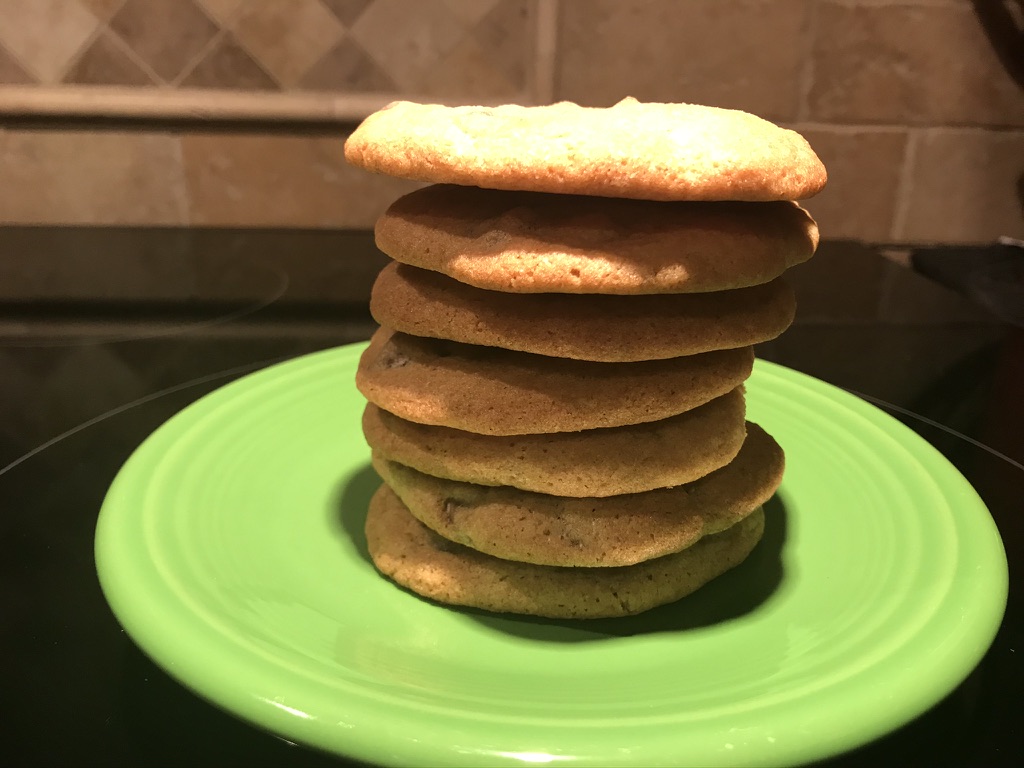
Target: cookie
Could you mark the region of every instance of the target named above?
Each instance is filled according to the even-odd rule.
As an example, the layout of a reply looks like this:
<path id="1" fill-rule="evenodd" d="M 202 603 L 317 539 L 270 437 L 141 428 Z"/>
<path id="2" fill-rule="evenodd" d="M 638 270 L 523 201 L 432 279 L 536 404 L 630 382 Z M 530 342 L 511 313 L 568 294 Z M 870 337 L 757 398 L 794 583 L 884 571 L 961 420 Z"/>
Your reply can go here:
<path id="1" fill-rule="evenodd" d="M 769 282 L 814 254 L 818 241 L 818 229 L 813 219 L 795 203 L 667 203 L 483 190 L 439 184 L 400 197 L 378 220 L 374 228 L 377 246 L 394 260 L 445 274 L 461 282 L 481 288 L 516 293 L 595 293 L 628 294 L 686 293 L 719 291 Z"/>
<path id="2" fill-rule="evenodd" d="M 577 497 L 600 497 L 632 493 L 691 482 L 731 462 L 742 447 L 746 433 L 744 396 L 741 387 L 683 414 L 654 422 L 578 432 L 500 436 L 475 434 L 447 427 L 426 425 L 409 422 L 368 403 L 361 422 L 368 445 L 383 457 L 433 476 L 483 485 L 504 485 L 541 493 Z"/>
<path id="3" fill-rule="evenodd" d="M 368 401 L 408 421 L 444 426 L 486 435 L 534 434 L 573 431 L 656 421 L 688 411 L 734 389 L 749 377 L 754 360 L 751 347 L 710 352 L 672 359 L 624 363 L 604 363 L 549 357 L 508 350 L 411 336 L 382 328 L 375 333 L 360 360 L 356 375 L 356 386 Z"/>
<path id="4" fill-rule="evenodd" d="M 795 315 L 796 302 L 792 289 L 781 279 L 759 286 L 705 294 L 638 296 L 539 294 L 513 294 L 484 290 L 460 283 L 441 274 L 393 262 L 382 270 L 374 285 L 369 309 L 377 323 L 411 335 L 431 337 L 566 358 L 607 362 L 623 362 L 660 359 L 753 345 L 775 338 L 790 326 Z"/>
<path id="5" fill-rule="evenodd" d="M 606 618 L 631 615 L 677 600 L 693 592 L 712 579 L 743 562 L 764 534 L 764 513 L 759 509 L 728 530 L 705 538 L 682 552 L 631 566 L 608 568 L 566 568 L 534 565 L 498 559 L 444 539 L 415 519 L 388 486 L 383 484 L 371 500 L 365 528 L 370 557 L 378 570 L 396 583 L 420 595 L 444 603 L 474 607 L 495 612 L 537 615 L 553 618 Z"/>
<path id="6" fill-rule="evenodd" d="M 690 484 L 606 498 L 570 498 L 530 492 L 504 486 L 484 486 L 433 477 L 374 454 L 374 467 L 415 518 L 445 538 L 499 558 L 544 565 L 589 567 L 630 565 L 685 549 L 702 538 L 731 527 L 771 497 L 781 482 L 785 456 L 776 442 L 758 426 L 750 423 L 746 442 L 733 462 Z"/>
<path id="7" fill-rule="evenodd" d="M 730 200 L 763 201 L 804 199 L 821 191 L 827 179 L 824 167 L 803 136 L 742 111 L 687 104 L 642 103 L 630 97 L 609 108 L 586 108 L 566 101 L 546 106 L 453 107 L 397 101 L 366 118 L 344 144 L 345 159 L 367 170 L 408 179 L 501 189 L 655 200 Z"/>

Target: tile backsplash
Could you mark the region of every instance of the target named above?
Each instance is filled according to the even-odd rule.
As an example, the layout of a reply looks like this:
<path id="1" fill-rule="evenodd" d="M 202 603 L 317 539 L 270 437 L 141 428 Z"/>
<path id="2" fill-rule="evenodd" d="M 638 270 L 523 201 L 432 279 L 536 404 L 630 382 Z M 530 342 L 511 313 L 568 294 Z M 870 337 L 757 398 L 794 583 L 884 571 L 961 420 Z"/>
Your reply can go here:
<path id="1" fill-rule="evenodd" d="M 1013 3 L 976 4 L 961 0 L 261 0 L 0 0 L 0 221 L 23 223 L 118 224 L 368 228 L 390 200 L 413 185 L 354 171 L 341 160 L 341 141 L 360 116 L 396 97 L 464 103 L 576 101 L 586 105 L 608 105 L 629 94 L 644 100 L 697 102 L 747 110 L 803 132 L 831 170 L 827 191 L 808 204 L 828 237 L 876 243 L 989 243 L 1001 235 L 1024 237 L 1024 96 L 1000 41 L 1016 21 L 990 14 Z"/>
<path id="2" fill-rule="evenodd" d="M 323 91 L 500 97 L 520 97 L 526 94 L 532 3 L 527 0 L 258 0 L 5 0 L 0 5 L 0 82 L 11 84 L 119 86 L 148 89 L 235 89 L 264 92 Z"/>

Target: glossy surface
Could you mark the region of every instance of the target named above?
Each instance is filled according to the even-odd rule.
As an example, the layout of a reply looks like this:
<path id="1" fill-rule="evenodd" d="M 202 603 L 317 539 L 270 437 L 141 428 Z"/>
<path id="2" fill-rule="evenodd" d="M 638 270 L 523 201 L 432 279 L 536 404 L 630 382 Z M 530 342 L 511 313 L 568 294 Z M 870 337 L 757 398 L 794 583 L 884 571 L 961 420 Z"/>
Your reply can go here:
<path id="1" fill-rule="evenodd" d="M 840 390 L 780 367 L 759 362 L 748 388 L 749 413 L 787 449 L 787 477 L 769 511 L 767 536 L 748 562 L 685 601 L 630 619 L 575 624 L 502 617 L 435 606 L 406 593 L 377 576 L 366 557 L 361 530 L 366 501 L 376 484 L 359 430 L 360 399 L 351 384 L 358 346 L 310 355 L 250 376 L 209 395 L 168 422 L 138 450 L 115 481 L 102 510 L 95 543 L 102 586 L 120 621 L 148 654 L 187 686 L 231 712 L 295 741 L 383 764 L 489 764 L 566 761 L 582 764 L 791 764 L 825 757 L 868 741 L 919 714 L 954 688 L 980 659 L 999 626 L 1006 595 L 1006 564 L 995 526 L 974 491 L 934 449 L 893 419 Z"/>

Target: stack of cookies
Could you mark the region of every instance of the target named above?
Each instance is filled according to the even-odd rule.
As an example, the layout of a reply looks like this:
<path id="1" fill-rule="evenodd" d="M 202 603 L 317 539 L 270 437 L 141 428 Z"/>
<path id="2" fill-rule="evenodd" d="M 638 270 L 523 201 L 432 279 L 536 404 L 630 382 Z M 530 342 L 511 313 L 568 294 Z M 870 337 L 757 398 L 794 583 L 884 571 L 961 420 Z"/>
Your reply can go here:
<path id="1" fill-rule="evenodd" d="M 679 104 L 643 104 L 630 99 L 608 109 L 589 109 L 566 103 L 542 107 L 455 108 L 399 102 L 369 117 L 346 142 L 346 159 L 372 171 L 434 183 L 396 201 L 375 226 L 378 247 L 394 259 L 374 285 L 370 309 L 381 326 L 361 359 L 356 384 L 368 401 L 362 426 L 384 484 L 371 501 L 366 526 L 370 554 L 379 571 L 414 592 L 439 601 L 497 611 L 573 619 L 630 615 L 681 598 L 745 559 L 763 535 L 763 505 L 782 481 L 784 453 L 766 432 L 746 420 L 743 384 L 753 368 L 753 345 L 780 335 L 793 321 L 796 301 L 780 274 L 813 255 L 818 239 L 816 224 L 795 201 L 815 194 L 825 183 L 824 167 L 801 136 L 743 112 Z"/>

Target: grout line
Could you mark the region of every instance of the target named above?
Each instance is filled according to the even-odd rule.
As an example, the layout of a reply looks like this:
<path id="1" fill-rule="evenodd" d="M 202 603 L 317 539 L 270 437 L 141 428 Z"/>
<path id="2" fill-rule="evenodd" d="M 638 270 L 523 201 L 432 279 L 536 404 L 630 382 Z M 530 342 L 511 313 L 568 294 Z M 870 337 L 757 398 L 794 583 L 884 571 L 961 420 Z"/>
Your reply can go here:
<path id="1" fill-rule="evenodd" d="M 896 199 L 896 205 L 890 230 L 890 239 L 896 243 L 902 240 L 913 192 L 913 174 L 917 153 L 918 144 L 920 140 L 920 131 L 912 130 L 907 132 L 907 138 Z"/>
<path id="2" fill-rule="evenodd" d="M 536 17 L 534 52 L 534 94 L 537 104 L 548 104 L 554 102 L 556 87 L 556 65 L 558 28 L 558 0 L 536 0 Z"/>
<path id="3" fill-rule="evenodd" d="M 34 79 L 34 83 L 30 83 L 25 87 L 46 87 L 41 76 L 29 63 L 22 60 L 17 56 L 0 39 L 0 49 L 28 75 Z"/>
<path id="4" fill-rule="evenodd" d="M 152 80 L 153 86 L 160 87 L 165 87 L 165 82 L 147 62 L 141 58 L 121 36 L 112 28 L 106 24 L 106 30 L 110 38 L 115 45 Z"/>
<path id="5" fill-rule="evenodd" d="M 104 26 L 108 26 L 113 17 L 117 15 L 126 4 L 128 0 L 120 0 L 109 12 L 104 15 L 104 17 L 96 16 Z M 89 13 L 92 13 L 91 9 Z"/>
<path id="6" fill-rule="evenodd" d="M 205 3 L 201 0 L 196 4 L 199 10 L 215 25 L 219 28 L 228 31 L 232 29 L 245 4 L 244 0 L 225 14 L 223 20 L 216 16 L 208 9 Z"/>
<path id="7" fill-rule="evenodd" d="M 172 87 L 177 88 L 203 61 L 231 32 L 234 26 L 234 21 L 242 11 L 242 4 L 228 12 L 223 20 L 214 17 L 212 13 L 200 2 L 199 9 L 218 30 L 196 55 L 188 61 L 171 83 Z M 270 79 L 276 82 L 275 78 L 262 65 L 258 67 L 265 72 Z M 241 46 L 242 42 L 232 36 L 235 42 Z M 245 51 L 252 56 L 252 51 Z M 254 55 L 253 60 L 258 62 Z"/>
<path id="8" fill-rule="evenodd" d="M 127 0 L 121 0 L 106 17 L 102 18 L 86 8 L 87 12 L 97 20 L 97 25 L 75 53 L 68 60 L 57 78 L 56 83 L 63 83 L 65 78 L 71 70 L 92 46 L 106 31 L 110 31 L 109 22 L 124 6 Z M 155 81 L 159 83 L 159 78 Z"/>
<path id="9" fill-rule="evenodd" d="M 178 74 L 167 84 L 176 89 L 194 70 L 223 40 L 230 33 L 227 29 L 218 25 L 217 31 L 195 56 L 186 63 Z"/>
<path id="10" fill-rule="evenodd" d="M 819 10 L 820 3 L 811 3 L 806 11 L 807 15 L 803 28 L 804 42 L 802 53 L 804 59 L 798 84 L 796 111 L 797 121 L 804 121 L 808 120 L 810 105 L 810 96 L 814 83 L 814 52 L 819 26 Z"/>
<path id="11" fill-rule="evenodd" d="M 238 34 L 232 33 L 232 39 L 268 76 L 281 92 L 290 90 L 270 67 L 263 62 L 248 46 L 242 38 Z M 338 44 L 335 41 L 334 45 Z"/>
<path id="12" fill-rule="evenodd" d="M 56 74 L 55 83 L 63 83 L 64 79 L 78 62 L 102 34 L 106 27 L 106 23 L 101 21 L 97 20 L 97 24 L 87 37 L 83 41 L 79 47 L 68 59 L 60 70 Z"/>

